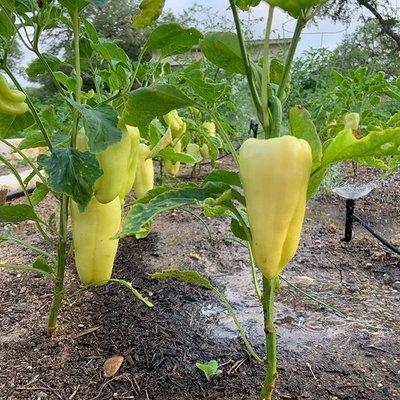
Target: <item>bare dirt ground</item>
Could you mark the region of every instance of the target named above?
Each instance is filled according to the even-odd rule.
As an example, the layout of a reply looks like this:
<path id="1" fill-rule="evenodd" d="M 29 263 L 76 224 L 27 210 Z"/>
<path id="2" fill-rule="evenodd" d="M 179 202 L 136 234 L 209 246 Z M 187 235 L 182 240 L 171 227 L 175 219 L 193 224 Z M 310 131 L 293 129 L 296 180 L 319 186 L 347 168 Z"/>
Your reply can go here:
<path id="1" fill-rule="evenodd" d="M 230 239 L 227 220 L 206 221 L 213 233 L 211 241 L 203 224 L 190 213 L 181 210 L 167 213 L 158 218 L 149 237 L 143 240 L 122 239 L 115 267 L 114 277 L 128 279 L 155 303 L 154 309 L 147 308 L 122 287 L 114 285 L 78 292 L 79 284 L 71 260 L 67 273 L 67 294 L 59 321 L 59 330 L 53 339 L 45 337 L 46 317 L 51 299 L 51 284 L 44 278 L 34 274 L 0 271 L 0 399 L 85 400 L 105 399 L 170 400 L 256 400 L 263 380 L 263 368 L 249 357 L 227 313 L 212 295 L 199 288 L 175 282 L 158 282 L 150 279 L 148 273 L 168 268 L 192 269 L 201 272 L 226 293 L 259 353 L 263 351 L 262 311 L 256 300 L 251 282 L 246 249 Z M 321 194 L 309 204 L 302 243 L 296 257 L 282 275 L 287 281 L 337 308 L 346 315 L 344 319 L 325 309 L 283 282 L 277 301 L 277 327 L 279 335 L 279 380 L 276 400 L 373 400 L 400 399 L 400 323 L 399 319 L 400 273 L 399 257 L 388 251 L 364 230 L 355 226 L 355 238 L 348 244 L 343 242 L 344 200 L 332 194 Z M 357 203 L 357 212 L 395 243 L 400 244 L 400 174 Z M 34 255 L 5 242 L 0 249 L 1 262 L 30 262 Z M 195 366 L 195 362 L 206 362 L 216 358 L 224 370 L 221 376 L 209 382 Z M 118 373 L 111 378 L 103 377 L 103 364 L 110 356 L 123 355 L 124 361 Z M 30 223 L 13 228 L 14 232 L 42 245 Z M 40 213 L 48 214 L 56 204 L 49 199 L 40 206 Z M 192 207 L 191 212 L 201 215 L 201 211 Z"/>

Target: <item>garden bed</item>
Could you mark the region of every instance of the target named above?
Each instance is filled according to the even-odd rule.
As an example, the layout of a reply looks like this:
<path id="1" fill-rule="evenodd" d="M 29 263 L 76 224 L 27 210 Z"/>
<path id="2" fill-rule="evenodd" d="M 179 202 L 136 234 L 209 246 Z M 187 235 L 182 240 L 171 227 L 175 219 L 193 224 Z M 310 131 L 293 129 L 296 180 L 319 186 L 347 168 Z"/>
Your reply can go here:
<path id="1" fill-rule="evenodd" d="M 259 353 L 263 352 L 262 312 L 253 294 L 246 249 L 236 242 L 225 240 L 229 235 L 227 222 L 222 220 L 207 221 L 213 233 L 211 241 L 203 224 L 190 213 L 182 210 L 165 213 L 158 218 L 149 237 L 141 241 L 130 238 L 122 240 L 113 276 L 129 280 L 155 303 L 154 309 L 147 308 L 125 289 L 114 285 L 78 292 L 80 287 L 71 261 L 66 278 L 68 295 L 62 307 L 57 334 L 51 340 L 45 335 L 46 316 L 51 300 L 51 288 L 46 279 L 36 275 L 0 271 L 0 399 L 61 399 L 92 400 L 96 399 L 179 400 L 199 399 L 256 400 L 263 380 L 263 368 L 248 356 L 229 317 L 215 298 L 203 289 L 174 282 L 158 282 L 150 279 L 148 273 L 168 268 L 193 269 L 203 274 L 226 293 Z M 344 201 L 335 195 L 324 194 L 312 201 L 307 214 L 302 244 L 295 259 L 283 274 L 287 280 L 341 310 L 349 319 L 344 319 L 306 298 L 284 282 L 278 295 L 276 323 L 279 335 L 279 380 L 276 399 L 355 400 L 400 399 L 399 309 L 400 277 L 399 258 L 386 250 L 372 237 L 356 226 L 354 240 L 348 244 L 341 241 L 343 235 Z M 357 203 L 358 212 L 377 229 L 399 244 L 399 174 Z M 209 382 L 195 366 L 195 362 L 206 362 L 216 358 L 224 370 L 221 376 Z M 30 262 L 33 256 L 7 243 L 1 247 L 1 261 Z M 114 354 L 124 356 L 124 362 L 116 375 L 107 379 L 103 376 L 103 363 Z M 35 225 L 25 224 L 15 228 L 16 233 L 31 238 Z M 46 213 L 56 204 L 49 199 L 39 207 L 39 212 Z M 200 210 L 192 208 L 199 217 Z"/>

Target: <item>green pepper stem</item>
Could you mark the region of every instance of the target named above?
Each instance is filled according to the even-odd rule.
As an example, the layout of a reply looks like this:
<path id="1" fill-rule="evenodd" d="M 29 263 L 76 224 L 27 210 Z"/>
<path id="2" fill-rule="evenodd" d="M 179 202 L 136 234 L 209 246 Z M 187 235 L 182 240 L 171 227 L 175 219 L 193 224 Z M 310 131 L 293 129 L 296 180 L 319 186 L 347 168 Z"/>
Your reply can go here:
<path id="1" fill-rule="evenodd" d="M 61 305 L 65 292 L 64 284 L 65 266 L 68 252 L 67 247 L 67 234 L 69 198 L 67 195 L 63 194 L 61 198 L 60 206 L 59 229 L 58 258 L 56 279 L 55 280 L 54 295 L 48 321 L 48 332 L 51 336 L 55 331 L 57 327 L 57 319 Z M 79 10 L 77 7 L 72 14 L 72 23 L 74 39 L 75 72 L 76 78 L 75 99 L 78 104 L 81 100 L 81 77 L 80 54 L 80 48 L 79 41 L 80 29 Z M 75 109 L 73 112 L 73 126 L 70 143 L 72 147 L 74 147 L 79 126 L 79 111 Z"/>
<path id="2" fill-rule="evenodd" d="M 263 296 L 264 326 L 266 338 L 266 349 L 267 363 L 266 374 L 261 394 L 260 400 L 272 400 L 272 396 L 274 391 L 277 378 L 277 342 L 275 326 L 274 327 L 275 309 L 274 304 L 275 298 L 275 294 L 279 284 L 279 277 L 277 277 L 270 279 L 263 277 Z"/>
<path id="3" fill-rule="evenodd" d="M 272 26 L 274 11 L 274 6 L 269 6 L 268 16 L 266 28 L 263 55 L 262 83 L 261 86 L 261 97 L 263 117 L 263 121 L 262 122 L 264 130 L 264 134 L 266 139 L 270 136 L 270 119 L 268 103 L 268 85 L 270 82 L 270 39 L 272 30 Z"/>
<path id="4" fill-rule="evenodd" d="M 64 284 L 65 267 L 67 255 L 67 231 L 68 209 L 68 198 L 66 195 L 62 195 L 60 210 L 59 232 L 60 236 L 58 245 L 57 258 L 57 271 L 55 281 L 54 294 L 48 320 L 48 334 L 51 336 L 55 331 L 57 327 L 57 319 L 62 301 L 65 293 Z"/>
<path id="5" fill-rule="evenodd" d="M 75 71 L 75 77 L 76 81 L 75 90 L 75 100 L 79 105 L 81 102 L 81 76 L 80 53 L 80 41 L 79 43 L 80 29 L 79 10 L 75 9 L 72 15 L 72 22 L 74 38 L 73 42 L 74 44 Z M 73 114 L 73 126 L 71 138 L 71 147 L 75 147 L 76 141 L 76 137 L 78 133 L 79 125 L 79 110 L 74 109 Z"/>
<path id="6" fill-rule="evenodd" d="M 229 0 L 232 12 L 237 33 L 242 57 L 250 89 L 256 109 L 260 118 L 263 114 L 262 109 L 260 97 L 255 84 L 253 72 L 251 66 L 250 58 L 247 53 L 244 36 L 242 31 L 241 24 L 236 5 L 234 0 Z"/>
<path id="7" fill-rule="evenodd" d="M 285 91 L 288 82 L 293 61 L 296 50 L 301 37 L 301 33 L 306 24 L 306 20 L 301 16 L 297 20 L 295 31 L 291 43 L 288 54 L 286 59 L 284 72 L 278 91 L 277 96 L 282 103 L 283 103 Z"/>

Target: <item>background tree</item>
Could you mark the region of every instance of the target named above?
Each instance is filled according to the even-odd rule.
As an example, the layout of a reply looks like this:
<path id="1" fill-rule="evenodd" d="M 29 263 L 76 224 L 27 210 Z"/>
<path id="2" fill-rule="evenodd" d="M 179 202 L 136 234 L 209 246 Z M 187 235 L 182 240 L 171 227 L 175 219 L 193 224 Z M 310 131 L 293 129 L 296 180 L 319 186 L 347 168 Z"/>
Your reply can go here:
<path id="1" fill-rule="evenodd" d="M 360 66 L 364 66 L 368 68 L 369 72 L 373 73 L 379 71 L 383 71 L 389 78 L 394 79 L 398 76 L 400 69 L 400 60 L 398 48 L 393 45 L 392 39 L 384 35 L 379 34 L 381 30 L 379 23 L 374 20 L 370 20 L 365 25 L 361 25 L 353 34 L 348 34 L 335 50 L 339 62 L 338 67 L 345 71 L 352 68 L 356 68 Z"/>
<path id="2" fill-rule="evenodd" d="M 324 9 L 323 13 L 331 18 L 335 21 L 340 21 L 350 23 L 354 18 L 355 11 L 360 11 L 360 17 L 363 22 L 367 22 L 372 19 L 375 19 L 378 23 L 380 27 L 380 34 L 389 38 L 395 48 L 400 52 L 400 11 L 396 6 L 394 0 L 331 0 Z M 365 13 L 362 11 L 368 11 Z"/>

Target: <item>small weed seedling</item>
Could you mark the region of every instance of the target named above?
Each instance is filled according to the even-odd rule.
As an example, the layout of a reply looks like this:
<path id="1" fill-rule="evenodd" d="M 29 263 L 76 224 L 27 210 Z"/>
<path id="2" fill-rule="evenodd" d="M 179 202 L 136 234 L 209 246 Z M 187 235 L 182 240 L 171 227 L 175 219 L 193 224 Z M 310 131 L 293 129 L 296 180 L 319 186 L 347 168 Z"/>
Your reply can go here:
<path id="1" fill-rule="evenodd" d="M 223 371 L 219 368 L 218 362 L 216 360 L 212 360 L 205 364 L 200 363 L 196 363 L 196 367 L 203 372 L 208 382 L 209 381 L 213 378 L 217 377 L 222 374 Z"/>

